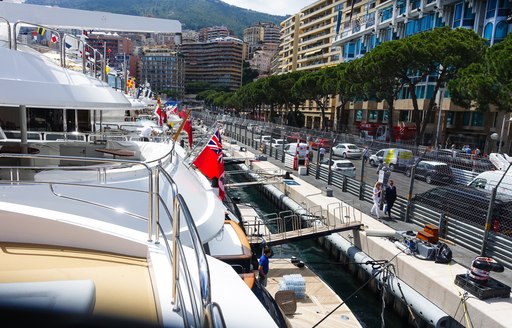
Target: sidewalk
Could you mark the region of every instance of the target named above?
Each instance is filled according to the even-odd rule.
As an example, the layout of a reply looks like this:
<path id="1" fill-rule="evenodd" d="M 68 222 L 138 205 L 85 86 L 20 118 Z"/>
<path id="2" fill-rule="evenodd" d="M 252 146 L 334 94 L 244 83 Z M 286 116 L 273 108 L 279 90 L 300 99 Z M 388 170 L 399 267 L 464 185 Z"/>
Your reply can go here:
<path id="1" fill-rule="evenodd" d="M 344 202 L 357 204 L 361 211 L 371 216 L 370 211 L 373 203 L 359 200 L 358 197 L 347 192 L 342 192 L 341 188 L 331 185 L 329 185 L 325 182 L 310 175 L 301 175 L 300 178 L 305 181 L 321 190 L 325 189 L 327 187 L 333 191 L 333 197 Z M 453 261 L 469 268 L 472 262 L 479 254 L 472 252 L 461 246 L 448 241 L 447 244 L 453 252 Z M 407 231 L 411 230 L 415 231 L 422 230 L 423 227 L 410 223 L 406 223 L 399 219 L 393 219 L 389 220 L 386 216 L 379 221 L 397 231 Z M 501 273 L 491 272 L 490 276 L 499 281 L 509 286 L 512 286 L 512 270 L 505 269 L 505 271 Z M 277 166 L 284 169 L 284 164 L 280 161 L 273 158 L 268 158 L 267 160 Z M 249 147 L 248 146 L 248 151 L 255 153 L 258 151 Z M 286 169 L 297 175 L 298 175 L 297 171 Z"/>

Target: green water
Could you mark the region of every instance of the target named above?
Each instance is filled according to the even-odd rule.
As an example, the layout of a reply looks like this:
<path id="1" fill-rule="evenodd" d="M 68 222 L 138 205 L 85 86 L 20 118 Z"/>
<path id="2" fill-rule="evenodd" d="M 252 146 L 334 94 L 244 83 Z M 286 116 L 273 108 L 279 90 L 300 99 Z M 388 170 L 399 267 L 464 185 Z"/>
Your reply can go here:
<path id="1" fill-rule="evenodd" d="M 363 327 L 373 328 L 374 327 L 382 327 L 381 312 L 382 314 L 382 304 L 379 296 L 368 289 L 364 288 L 355 293 L 364 283 L 364 281 L 359 281 L 350 273 L 344 269 L 343 265 L 322 248 L 315 240 L 307 240 L 305 241 L 295 242 L 278 246 L 273 246 L 274 258 L 289 258 L 294 256 L 305 262 L 307 266 L 323 280 L 343 299 L 360 322 Z M 239 197 L 242 203 L 246 203 L 252 205 L 260 215 L 269 214 L 279 212 L 279 209 L 274 207 L 272 203 L 265 198 L 254 185 L 245 187 L 228 190 L 230 197 Z M 410 327 L 407 323 L 392 311 L 390 307 L 385 309 L 384 314 L 385 327 L 402 328 Z M 241 182 L 236 181 L 232 178 L 230 182 Z"/>

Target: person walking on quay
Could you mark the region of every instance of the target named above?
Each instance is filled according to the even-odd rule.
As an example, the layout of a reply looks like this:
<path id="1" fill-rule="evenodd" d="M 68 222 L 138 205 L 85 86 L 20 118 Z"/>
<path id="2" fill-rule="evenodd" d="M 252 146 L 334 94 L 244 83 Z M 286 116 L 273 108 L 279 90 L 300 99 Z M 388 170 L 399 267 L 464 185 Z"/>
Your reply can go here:
<path id="1" fill-rule="evenodd" d="M 385 200 L 386 202 L 384 210 L 384 215 L 388 214 L 389 219 L 391 219 L 391 211 L 395 201 L 397 197 L 397 194 L 396 187 L 393 180 L 389 180 L 388 185 L 387 187 L 386 185 L 385 196 Z"/>
<path id="2" fill-rule="evenodd" d="M 380 218 L 380 203 L 382 187 L 382 183 L 378 181 L 377 181 L 375 185 L 374 185 L 372 197 L 373 203 L 373 205 L 371 209 L 371 214 L 373 214 L 378 218 Z"/>
<path id="3" fill-rule="evenodd" d="M 321 162 L 324 158 L 325 154 L 326 151 L 325 148 L 321 147 L 319 150 L 319 158 Z"/>
<path id="4" fill-rule="evenodd" d="M 262 286 L 265 287 L 267 286 L 267 277 L 269 270 L 269 259 L 271 255 L 272 251 L 270 247 L 266 246 L 265 246 L 263 251 L 263 255 L 260 257 L 259 261 L 259 265 L 258 269 L 259 273 L 259 281 Z"/>
<path id="5" fill-rule="evenodd" d="M 367 160 L 368 162 L 369 157 L 370 153 L 369 155 L 369 150 L 367 146 L 365 146 L 365 147 L 362 154 L 363 161 L 363 165 L 366 165 Z"/>

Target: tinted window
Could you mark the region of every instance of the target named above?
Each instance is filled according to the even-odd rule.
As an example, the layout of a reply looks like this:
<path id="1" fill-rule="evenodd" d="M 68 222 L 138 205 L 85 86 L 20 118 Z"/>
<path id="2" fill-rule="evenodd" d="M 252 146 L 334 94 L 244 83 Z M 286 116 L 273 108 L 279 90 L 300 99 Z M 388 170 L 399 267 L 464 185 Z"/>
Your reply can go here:
<path id="1" fill-rule="evenodd" d="M 337 167 L 344 168 L 351 168 L 355 166 L 351 163 L 337 163 Z"/>

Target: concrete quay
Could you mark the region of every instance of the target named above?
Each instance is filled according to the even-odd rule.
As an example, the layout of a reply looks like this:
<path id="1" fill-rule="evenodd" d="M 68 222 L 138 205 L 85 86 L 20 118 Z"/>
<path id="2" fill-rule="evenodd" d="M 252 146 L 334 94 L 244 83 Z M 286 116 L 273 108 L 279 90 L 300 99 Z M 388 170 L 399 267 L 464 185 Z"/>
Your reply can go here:
<path id="1" fill-rule="evenodd" d="M 360 200 L 350 194 L 344 193 L 339 189 L 311 176 L 299 175 L 295 172 L 292 177 L 298 185 L 272 184 L 289 197 L 306 208 L 320 207 L 327 211 L 330 203 L 341 202 L 350 210 L 351 215 L 360 217 L 364 225 L 364 229 L 357 231 L 349 231 L 340 233 L 332 237 L 342 238 L 374 260 L 388 260 L 394 266 L 396 277 L 405 283 L 413 290 L 436 306 L 465 327 L 512 327 L 512 320 L 509 316 L 512 311 L 512 298 L 490 298 L 481 300 L 455 284 L 455 278 L 457 274 L 466 274 L 473 259 L 479 255 L 469 251 L 460 245 L 447 243 L 453 254 L 452 261 L 448 264 L 439 264 L 432 261 L 423 260 L 405 253 L 386 237 L 381 237 L 377 235 L 391 235 L 396 231 L 420 231 L 423 227 L 397 220 L 379 220 L 369 216 L 371 204 Z M 269 157 L 267 161 L 251 161 L 252 170 L 271 170 L 284 169 L 283 163 Z M 239 151 L 237 145 L 231 144 L 227 146 L 234 157 L 254 158 L 258 151 L 247 147 L 245 152 Z M 491 277 L 508 286 L 512 286 L 512 272 L 506 270 L 502 273 L 491 272 Z M 345 255 L 341 254 L 331 237 L 320 238 L 320 242 L 336 256 L 342 260 Z M 325 192 L 326 188 L 332 190 L 332 197 L 327 196 Z M 412 308 L 417 314 L 422 308 Z"/>

